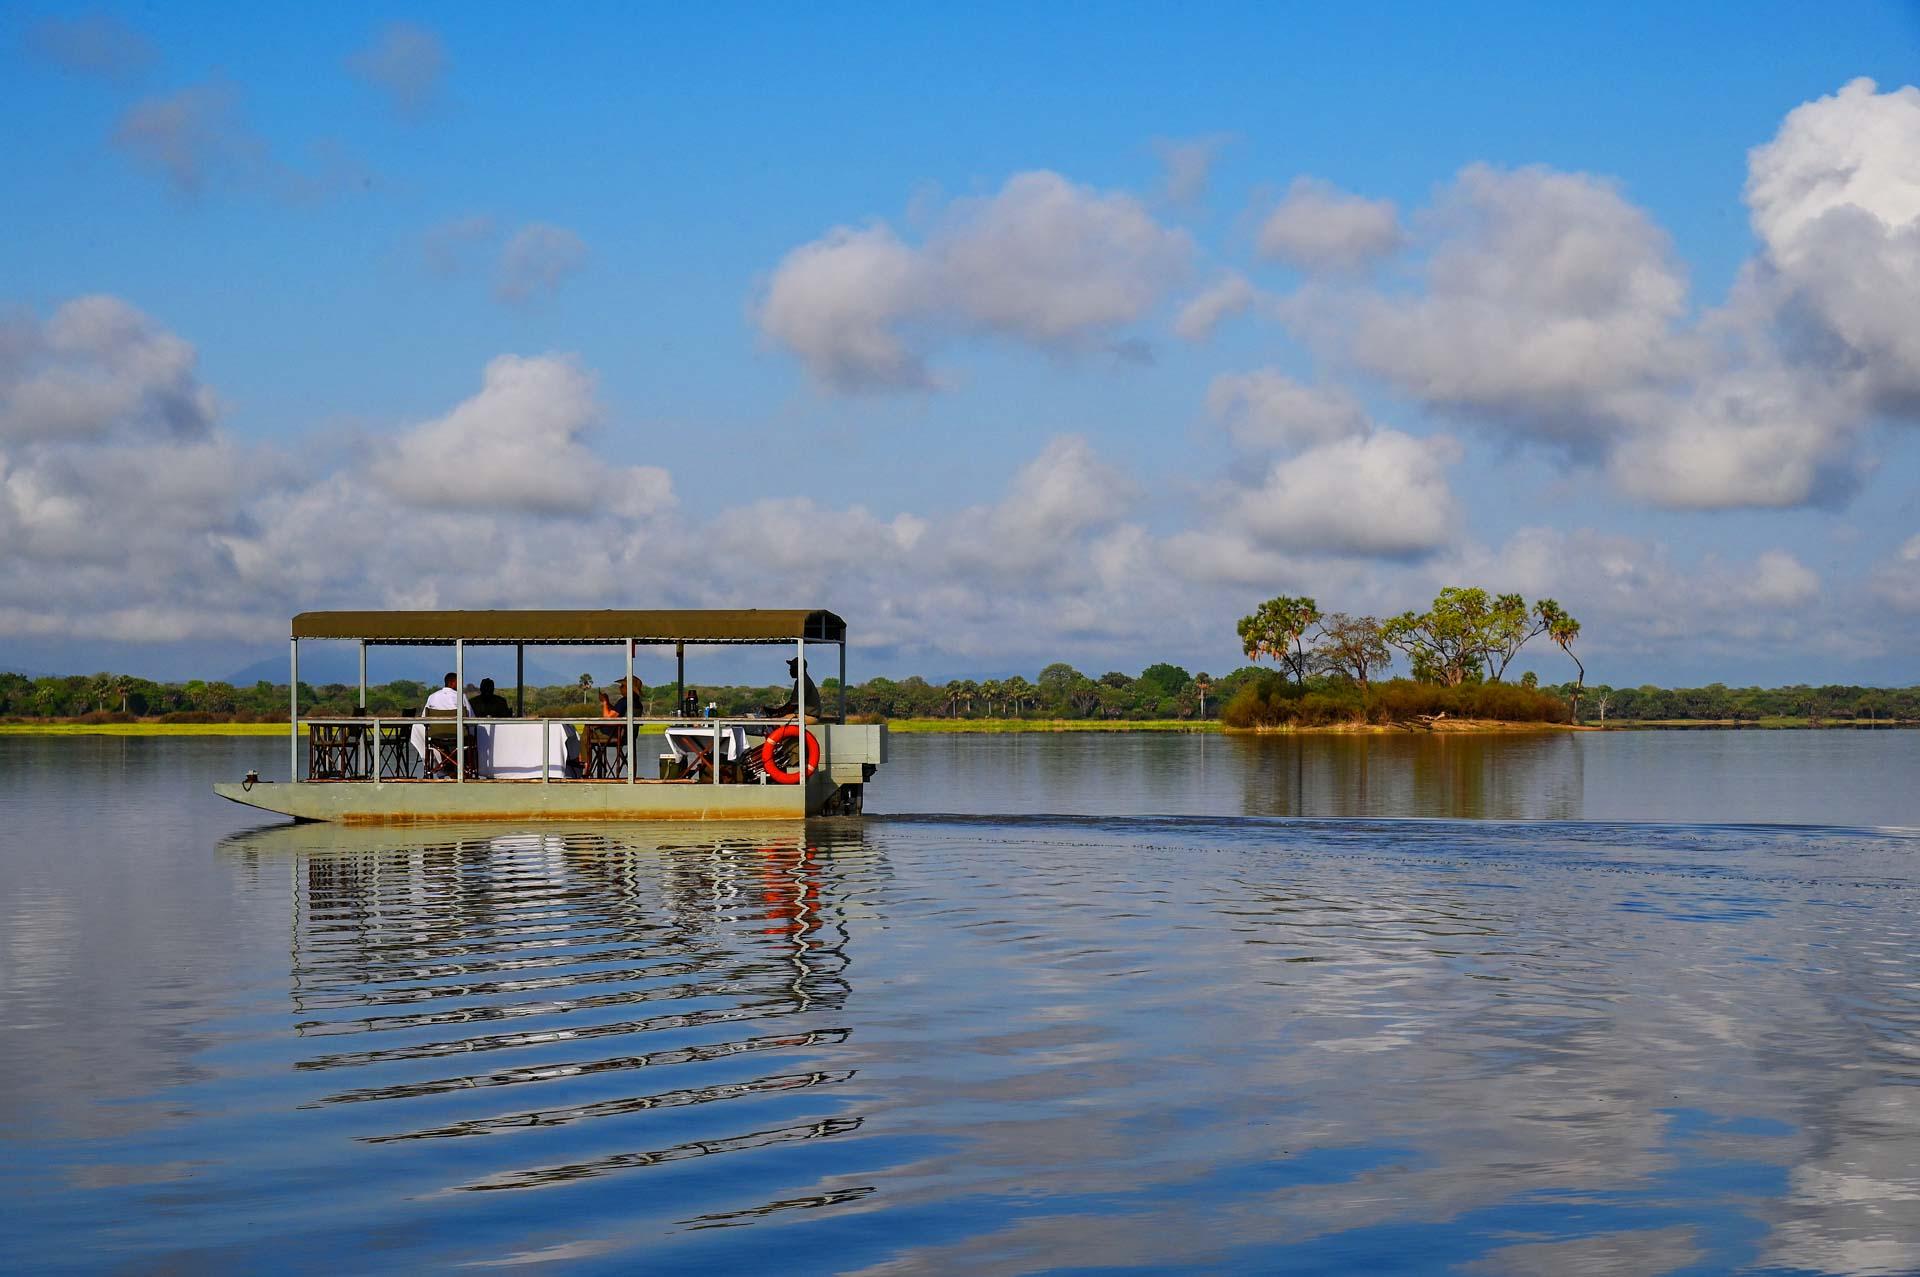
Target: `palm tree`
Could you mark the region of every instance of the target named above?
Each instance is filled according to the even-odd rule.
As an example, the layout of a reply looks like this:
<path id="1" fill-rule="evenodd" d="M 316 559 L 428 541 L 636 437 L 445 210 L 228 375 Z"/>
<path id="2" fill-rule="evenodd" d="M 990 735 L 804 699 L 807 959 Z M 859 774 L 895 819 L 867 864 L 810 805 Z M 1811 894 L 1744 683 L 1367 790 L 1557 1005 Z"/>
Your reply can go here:
<path id="1" fill-rule="evenodd" d="M 990 718 L 994 716 L 994 702 L 1002 696 L 1003 690 L 1001 682 L 997 680 L 985 680 L 979 686 L 979 690 L 984 702 L 985 714 Z"/>
<path id="2" fill-rule="evenodd" d="M 978 691 L 977 686 L 972 680 L 954 680 L 948 684 L 949 694 L 952 700 L 964 702 L 966 713 L 971 716 L 974 706 L 974 699 Z"/>
<path id="3" fill-rule="evenodd" d="M 590 673 L 583 673 L 578 680 L 578 685 L 583 701 L 590 699 L 594 684 L 593 678 Z"/>
<path id="4" fill-rule="evenodd" d="M 1022 676 L 1014 675 L 1001 682 L 1000 687 L 1006 713 L 1010 716 L 1019 716 L 1024 702 L 1030 691 L 1030 685 Z"/>
<path id="5" fill-rule="evenodd" d="M 1536 606 L 1536 613 L 1545 626 L 1548 637 L 1565 651 L 1576 665 L 1578 676 L 1575 690 L 1571 696 L 1573 717 L 1577 723 L 1584 685 L 1584 666 L 1571 648 L 1581 629 L 1580 622 L 1565 612 L 1555 600 L 1543 599 Z M 1602 706 L 1603 722 L 1605 710 Z"/>

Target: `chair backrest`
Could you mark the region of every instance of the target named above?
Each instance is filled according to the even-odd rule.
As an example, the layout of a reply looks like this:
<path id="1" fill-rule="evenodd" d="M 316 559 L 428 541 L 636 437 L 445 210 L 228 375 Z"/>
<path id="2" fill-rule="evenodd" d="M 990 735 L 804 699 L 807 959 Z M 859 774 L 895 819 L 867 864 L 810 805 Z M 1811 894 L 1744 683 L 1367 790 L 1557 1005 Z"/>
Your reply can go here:
<path id="1" fill-rule="evenodd" d="M 423 711 L 423 716 L 429 720 L 426 730 L 428 742 L 452 756 L 456 749 L 456 730 L 454 722 L 458 714 L 457 710 L 428 708 Z M 464 731 L 470 751 L 477 747 L 475 728 L 469 724 Z"/>

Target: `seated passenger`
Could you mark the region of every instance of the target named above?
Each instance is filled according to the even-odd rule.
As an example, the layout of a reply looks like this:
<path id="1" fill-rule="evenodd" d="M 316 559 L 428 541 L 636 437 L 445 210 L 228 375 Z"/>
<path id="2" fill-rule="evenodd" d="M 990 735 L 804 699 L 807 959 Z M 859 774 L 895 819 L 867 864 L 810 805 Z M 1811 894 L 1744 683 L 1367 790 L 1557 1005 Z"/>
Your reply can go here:
<path id="1" fill-rule="evenodd" d="M 496 692 L 494 680 L 487 678 L 481 681 L 479 694 L 472 699 L 473 712 L 482 718 L 507 718 L 513 716 L 512 705 Z"/>
<path id="2" fill-rule="evenodd" d="M 644 715 L 644 684 L 638 676 L 632 676 L 631 685 L 627 692 L 614 701 L 610 701 L 605 691 L 598 692 L 603 718 L 624 718 L 628 714 L 629 694 L 633 701 L 633 711 L 636 716 Z"/>
<path id="3" fill-rule="evenodd" d="M 454 711 L 464 707 L 464 712 L 470 716 L 473 712 L 472 705 L 458 689 L 458 676 L 450 671 L 445 676 L 442 687 L 436 690 L 428 697 L 424 708 L 428 711 Z"/>
<path id="4" fill-rule="evenodd" d="M 783 705 L 762 707 L 763 715 L 769 717 L 792 717 L 800 707 L 801 691 L 797 685 L 794 691 Z M 805 712 L 810 721 L 817 719 L 820 707 L 819 692 L 810 674 L 805 678 L 804 693 Z M 799 658 L 788 658 L 787 663 L 789 677 L 799 680 Z"/>

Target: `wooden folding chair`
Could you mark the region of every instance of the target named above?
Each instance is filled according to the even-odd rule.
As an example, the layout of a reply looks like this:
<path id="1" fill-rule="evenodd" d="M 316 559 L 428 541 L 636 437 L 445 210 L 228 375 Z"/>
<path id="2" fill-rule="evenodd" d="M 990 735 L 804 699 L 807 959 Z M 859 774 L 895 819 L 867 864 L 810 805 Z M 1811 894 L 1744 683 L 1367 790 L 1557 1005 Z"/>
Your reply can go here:
<path id="1" fill-rule="evenodd" d="M 430 779 L 445 779 L 454 777 L 457 757 L 455 721 L 457 710 L 426 709 L 422 715 L 431 721 L 427 724 L 425 757 L 423 767 L 423 776 Z M 478 757 L 477 734 L 471 726 L 465 729 L 465 778 L 476 779 Z"/>

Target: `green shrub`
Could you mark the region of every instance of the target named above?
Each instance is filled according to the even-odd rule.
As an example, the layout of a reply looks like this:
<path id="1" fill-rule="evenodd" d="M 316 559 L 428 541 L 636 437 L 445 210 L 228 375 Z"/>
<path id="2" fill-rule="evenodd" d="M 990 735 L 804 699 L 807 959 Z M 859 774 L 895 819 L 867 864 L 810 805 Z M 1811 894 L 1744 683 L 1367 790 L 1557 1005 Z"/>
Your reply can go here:
<path id="1" fill-rule="evenodd" d="M 1357 684 L 1328 680 L 1303 688 L 1274 673 L 1266 672 L 1241 684 L 1221 711 L 1221 722 L 1230 727 L 1323 726 L 1351 721 L 1388 725 L 1439 716 L 1509 722 L 1568 722 L 1569 708 L 1560 697 L 1515 684 L 1481 683 L 1449 688 L 1438 684 L 1399 679 L 1373 684 L 1364 699 Z"/>
<path id="2" fill-rule="evenodd" d="M 1221 710 L 1220 717 L 1224 725 L 1243 728 L 1279 725 L 1292 719 L 1291 708 L 1287 703 L 1300 697 L 1301 692 L 1278 673 L 1262 670 L 1248 678 L 1234 693 Z"/>

